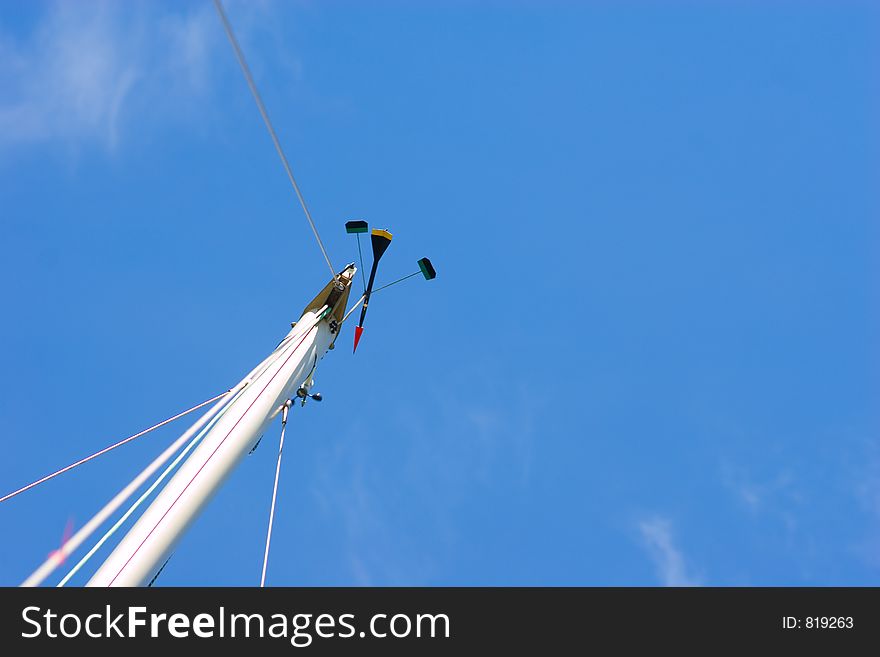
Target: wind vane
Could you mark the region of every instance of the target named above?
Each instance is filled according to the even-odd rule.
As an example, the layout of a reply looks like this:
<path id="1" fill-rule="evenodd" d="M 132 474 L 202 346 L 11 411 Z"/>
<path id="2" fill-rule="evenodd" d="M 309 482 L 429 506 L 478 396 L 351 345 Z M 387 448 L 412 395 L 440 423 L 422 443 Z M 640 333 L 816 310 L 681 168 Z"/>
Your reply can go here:
<path id="1" fill-rule="evenodd" d="M 363 332 L 363 325 L 374 283 L 378 264 L 391 242 L 393 236 L 389 231 L 381 229 L 373 229 L 371 235 L 371 241 L 373 261 L 368 282 L 365 287 L 360 317 L 357 326 L 355 327 L 353 353 L 356 351 Z M 384 286 L 375 291 L 389 287 L 421 272 L 427 280 L 435 278 L 436 273 L 429 259 L 423 258 L 417 261 L 420 270 Z M 354 220 L 346 223 L 346 232 L 357 235 L 359 255 L 361 254 L 360 241 L 360 234 L 368 232 L 369 228 L 367 222 L 362 220 Z M 363 261 L 361 256 L 361 266 L 363 270 Z"/>

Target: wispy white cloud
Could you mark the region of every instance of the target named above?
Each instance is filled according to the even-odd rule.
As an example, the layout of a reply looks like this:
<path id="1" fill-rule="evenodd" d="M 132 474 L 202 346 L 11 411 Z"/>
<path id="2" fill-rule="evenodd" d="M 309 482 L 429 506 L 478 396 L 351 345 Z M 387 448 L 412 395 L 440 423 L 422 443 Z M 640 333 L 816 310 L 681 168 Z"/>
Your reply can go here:
<path id="1" fill-rule="evenodd" d="M 370 447 L 365 437 L 367 433 L 361 428 L 339 434 L 340 441 L 320 453 L 311 484 L 311 493 L 317 505 L 342 532 L 341 548 L 352 584 L 359 586 L 386 585 L 416 585 L 426 583 L 434 570 L 430 555 L 420 553 L 411 543 L 400 541 L 393 514 L 385 505 L 392 501 L 382 494 L 387 491 L 378 474 L 368 469 Z"/>
<path id="2" fill-rule="evenodd" d="M 99 140 L 112 148 L 117 142 L 120 112 L 139 75 L 139 62 L 130 56 L 134 45 L 119 28 L 118 10 L 107 3 L 72 4 L 59 2 L 53 6 L 29 38 L 17 42 L 7 35 L 3 37 L 3 48 L 0 54 L 0 74 L 4 91 L 0 101 L 0 140 L 5 143 L 53 140 L 57 138 L 85 137 Z"/>
<path id="3" fill-rule="evenodd" d="M 38 143 L 96 144 L 110 151 L 117 149 L 125 133 L 160 118 L 192 118 L 191 104 L 197 103 L 204 108 L 219 66 L 231 70 L 234 64 L 213 7 L 209 2 L 162 5 L 146 2 L 114 2 L 99 0 L 82 3 L 59 1 L 51 3 L 28 34 L 12 33 L 0 27 L 0 148 Z M 255 24 L 254 11 L 267 12 L 267 3 L 255 8 L 249 5 L 239 8 L 245 33 L 249 24 Z"/>
<path id="4" fill-rule="evenodd" d="M 872 440 L 865 440 L 859 461 L 849 465 L 850 471 L 848 475 L 854 483 L 854 494 L 858 504 L 866 516 L 866 527 L 863 538 L 853 547 L 853 551 L 867 565 L 875 569 L 880 569 L 880 442 Z"/>
<path id="5" fill-rule="evenodd" d="M 837 428 L 825 451 L 809 448 L 810 459 L 770 449 L 749 459 L 726 457 L 720 463 L 721 480 L 736 502 L 748 513 L 758 534 L 744 539 L 744 543 L 760 540 L 765 555 L 771 549 L 782 550 L 791 573 L 807 583 L 834 584 L 852 564 L 840 559 L 843 555 L 873 569 L 880 569 L 880 451 L 877 442 L 845 428 Z M 840 499 L 839 494 L 850 503 L 840 512 L 846 514 L 855 525 L 851 528 L 838 527 L 829 533 L 826 515 Z M 779 576 L 792 576 L 783 571 Z"/>
<path id="6" fill-rule="evenodd" d="M 701 585 L 700 579 L 689 573 L 685 558 L 682 552 L 675 543 L 673 536 L 672 523 L 666 518 L 657 516 L 639 521 L 638 526 L 641 537 L 648 552 L 655 565 L 659 579 L 666 586 L 678 587 L 697 586 Z"/>
<path id="7" fill-rule="evenodd" d="M 176 94 L 204 93 L 208 90 L 212 68 L 215 64 L 212 59 L 218 47 L 223 45 L 219 22 L 209 4 L 206 2 L 190 13 L 166 15 L 160 19 L 160 35 L 165 46 L 166 56 L 160 60 L 166 71 L 160 71 L 164 78 L 178 87 L 172 91 Z"/>
<path id="8" fill-rule="evenodd" d="M 393 441 L 397 447 L 391 452 L 376 447 L 377 429 L 355 419 L 335 436 L 334 444 L 321 446 L 320 456 L 312 472 L 311 492 L 317 507 L 342 530 L 342 545 L 348 571 L 346 575 L 356 585 L 422 585 L 458 577 L 456 566 L 444 556 L 470 540 L 461 527 L 461 509 L 502 481 L 526 489 L 530 483 L 535 441 L 533 406 L 545 404 L 523 390 L 505 390 L 522 401 L 515 412 L 504 412 L 492 398 L 478 403 L 465 402 L 445 391 L 435 390 L 430 412 L 415 413 L 401 406 L 382 428 L 389 433 L 383 442 Z M 417 506 L 422 530 L 414 534 L 404 523 Z M 383 460 L 382 470 L 375 467 L 377 457 Z"/>
<path id="9" fill-rule="evenodd" d="M 740 503 L 753 512 L 776 512 L 785 507 L 798 504 L 802 501 L 802 496 L 797 488 L 794 473 L 788 468 L 782 468 L 771 476 L 762 479 L 754 476 L 748 468 L 736 465 L 729 461 L 724 461 L 722 465 L 722 480 L 727 488 L 731 491 Z"/>
<path id="10" fill-rule="evenodd" d="M 753 468 L 735 464 L 727 459 L 722 465 L 722 480 L 726 488 L 731 491 L 737 501 L 755 516 L 763 516 L 774 518 L 785 531 L 786 539 L 790 544 L 795 545 L 804 539 L 796 537 L 799 528 L 798 516 L 805 500 L 793 471 L 786 465 L 771 475 L 760 477 L 752 472 Z"/>

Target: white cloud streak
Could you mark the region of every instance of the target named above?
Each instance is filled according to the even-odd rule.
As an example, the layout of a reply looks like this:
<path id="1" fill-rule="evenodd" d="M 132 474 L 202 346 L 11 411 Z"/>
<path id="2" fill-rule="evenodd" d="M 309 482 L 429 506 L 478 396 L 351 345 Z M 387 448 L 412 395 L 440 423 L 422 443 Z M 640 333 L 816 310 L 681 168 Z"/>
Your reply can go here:
<path id="1" fill-rule="evenodd" d="M 111 6 L 104 4 L 77 5 L 57 3 L 27 41 L 17 44 L 4 36 L 0 75 L 5 90 L 0 107 L 0 139 L 3 143 L 40 141 L 77 136 L 96 137 L 112 148 L 117 141 L 119 113 L 138 76 L 138 65 L 124 54 L 125 46 L 122 33 L 112 28 L 116 22 Z"/>
<path id="2" fill-rule="evenodd" d="M 664 586 L 677 587 L 698 586 L 702 584 L 699 579 L 689 574 L 683 553 L 676 545 L 673 538 L 672 524 L 668 519 L 660 517 L 655 517 L 640 521 L 638 527 L 642 539 L 649 554 L 655 565 L 658 577 Z"/>
<path id="3" fill-rule="evenodd" d="M 187 114 L 194 101 L 204 108 L 207 95 L 211 92 L 214 72 L 219 66 L 228 67 L 233 61 L 221 50 L 227 46 L 210 2 L 163 5 L 151 3 L 101 1 L 78 3 L 58 1 L 50 4 L 29 33 L 12 33 L 0 27 L 0 149 L 33 144 L 96 144 L 111 152 L 117 149 L 125 131 L 135 129 L 159 117 L 177 119 Z"/>
<path id="4" fill-rule="evenodd" d="M 461 525 L 461 509 L 502 481 L 507 485 L 529 486 L 536 438 L 534 408 L 547 402 L 524 390 L 504 389 L 504 394 L 520 399 L 513 414 L 489 399 L 480 404 L 471 404 L 437 389 L 427 411 L 416 413 L 402 405 L 382 429 L 388 433 L 382 442 L 393 441 L 398 445 L 393 454 L 376 448 L 377 430 L 356 419 L 335 434 L 334 443 L 322 446 L 311 484 L 315 505 L 343 530 L 342 548 L 348 567 L 347 575 L 355 585 L 424 585 L 461 577 L 456 564 L 447 557 L 465 543 L 467 551 L 473 549 L 466 528 Z M 424 520 L 416 534 L 398 514 L 406 511 L 417 504 Z M 480 577 L 471 575 L 470 584 L 482 584 Z M 385 459 L 382 469 L 375 469 L 376 459 Z"/>
<path id="5" fill-rule="evenodd" d="M 852 549 L 866 565 L 874 569 L 880 569 L 880 442 L 873 440 L 866 440 L 862 456 L 857 462 L 850 465 L 848 475 L 855 483 L 855 498 L 866 515 L 866 524 L 865 537 Z"/>

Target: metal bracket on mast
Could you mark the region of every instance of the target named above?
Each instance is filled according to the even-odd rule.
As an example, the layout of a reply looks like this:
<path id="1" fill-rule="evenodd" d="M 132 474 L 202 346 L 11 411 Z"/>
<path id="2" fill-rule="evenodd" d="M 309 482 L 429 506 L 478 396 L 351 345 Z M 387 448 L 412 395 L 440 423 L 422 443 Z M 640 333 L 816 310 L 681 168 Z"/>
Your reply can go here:
<path id="1" fill-rule="evenodd" d="M 300 401 L 300 406 L 303 407 L 308 399 L 312 399 L 317 402 L 321 402 L 324 398 L 320 392 L 310 393 L 310 390 L 314 383 L 310 373 L 308 379 L 296 390 L 296 399 Z M 294 399 L 289 399 L 274 412 L 270 417 L 274 419 L 280 411 L 282 414 L 282 426 L 286 426 L 287 420 L 288 412 L 294 403 Z M 253 454 L 258 447 L 262 439 L 262 434 L 248 453 Z M 313 366 L 312 372 L 316 369 Z"/>
<path id="2" fill-rule="evenodd" d="M 309 388 L 306 388 L 305 386 L 299 388 L 296 393 L 297 398 L 301 400 L 301 406 L 304 406 L 306 402 L 309 398 L 313 399 L 317 402 L 321 402 L 323 398 L 321 393 L 317 392 L 313 394 L 309 393 L 309 389 L 312 383 L 310 379 Z"/>

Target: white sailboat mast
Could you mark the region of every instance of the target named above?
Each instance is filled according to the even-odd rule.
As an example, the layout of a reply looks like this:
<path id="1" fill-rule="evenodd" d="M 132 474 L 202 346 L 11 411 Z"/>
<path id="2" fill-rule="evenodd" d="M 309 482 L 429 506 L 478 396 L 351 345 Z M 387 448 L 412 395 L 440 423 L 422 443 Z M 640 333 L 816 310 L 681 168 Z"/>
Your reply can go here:
<path id="1" fill-rule="evenodd" d="M 214 494 L 257 441 L 288 399 L 295 396 L 300 387 L 308 388 L 317 363 L 331 347 L 339 331 L 355 270 L 350 264 L 342 273 L 332 280 L 306 309 L 301 317 L 278 347 L 270 364 L 244 383 L 243 389 L 224 410 L 221 417 L 204 436 L 199 444 L 89 581 L 87 586 L 138 586 L 147 584 L 168 558 L 176 543 Z"/>

